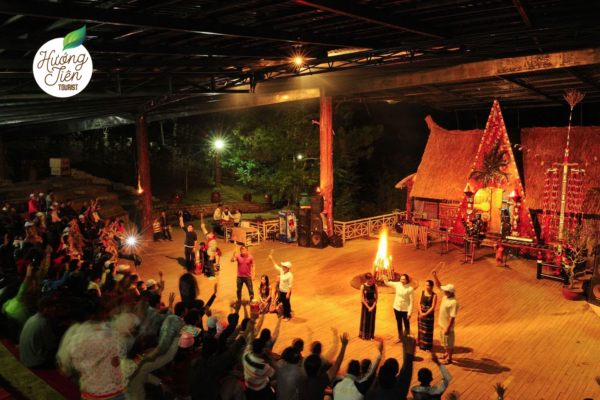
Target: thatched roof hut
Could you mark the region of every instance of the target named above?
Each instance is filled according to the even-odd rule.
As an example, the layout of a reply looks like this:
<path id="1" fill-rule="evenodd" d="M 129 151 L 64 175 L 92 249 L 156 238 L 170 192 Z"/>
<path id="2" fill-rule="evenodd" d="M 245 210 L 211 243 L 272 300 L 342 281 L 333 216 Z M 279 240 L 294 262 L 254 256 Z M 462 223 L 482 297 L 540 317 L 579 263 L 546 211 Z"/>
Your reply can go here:
<path id="1" fill-rule="evenodd" d="M 409 175 L 400 181 L 395 187 L 397 189 L 402 189 L 408 185 L 411 180 L 415 179 L 415 178 L 417 174 L 415 173 Z"/>
<path id="2" fill-rule="evenodd" d="M 411 193 L 412 197 L 440 200 L 461 200 L 463 196 L 463 191 L 468 181 L 471 170 L 484 130 L 471 130 L 467 131 L 447 130 L 437 125 L 428 115 L 426 121 L 431 132 L 427 143 L 426 148 L 417 172 L 418 179 L 415 179 Z"/>
<path id="3" fill-rule="evenodd" d="M 551 167 L 554 162 L 559 163 L 563 162 L 567 131 L 567 127 L 559 127 L 537 128 L 523 128 L 520 133 L 523 146 L 523 156 L 525 187 L 529 208 L 542 210 L 543 206 L 543 200 L 546 170 Z M 581 168 L 586 169 L 586 188 L 587 194 L 584 206 L 584 214 L 600 214 L 600 127 L 571 127 L 569 163 L 579 163 Z"/>

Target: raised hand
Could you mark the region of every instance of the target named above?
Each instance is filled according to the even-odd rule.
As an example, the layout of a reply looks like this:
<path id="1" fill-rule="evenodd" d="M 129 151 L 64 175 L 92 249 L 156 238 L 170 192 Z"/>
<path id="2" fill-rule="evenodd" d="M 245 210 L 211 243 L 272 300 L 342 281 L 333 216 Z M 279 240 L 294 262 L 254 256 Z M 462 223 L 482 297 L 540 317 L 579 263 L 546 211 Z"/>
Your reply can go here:
<path id="1" fill-rule="evenodd" d="M 383 341 L 378 341 L 378 350 L 381 354 L 382 353 L 384 344 Z"/>
<path id="2" fill-rule="evenodd" d="M 175 293 L 170 293 L 169 298 L 169 303 L 170 307 L 174 302 L 175 298 Z"/>
<path id="3" fill-rule="evenodd" d="M 162 279 L 163 275 L 163 272 L 164 271 L 160 270 L 159 269 L 158 274 Z"/>
<path id="4" fill-rule="evenodd" d="M 218 294 L 217 293 L 218 288 L 218 284 L 216 282 L 214 285 L 214 295 Z"/>
<path id="5" fill-rule="evenodd" d="M 347 345 L 349 341 L 349 337 L 348 333 L 344 333 L 344 334 L 340 336 L 340 341 L 342 345 Z"/>
<path id="6" fill-rule="evenodd" d="M 431 361 L 437 365 L 441 365 L 440 364 L 439 360 L 437 356 L 433 351 L 431 354 Z"/>

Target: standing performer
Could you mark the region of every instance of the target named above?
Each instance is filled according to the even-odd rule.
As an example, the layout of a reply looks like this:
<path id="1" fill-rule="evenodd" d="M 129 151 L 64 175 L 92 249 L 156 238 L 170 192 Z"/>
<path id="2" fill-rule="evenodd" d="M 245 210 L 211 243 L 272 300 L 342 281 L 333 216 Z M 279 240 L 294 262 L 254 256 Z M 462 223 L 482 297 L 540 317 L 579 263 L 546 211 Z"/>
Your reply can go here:
<path id="1" fill-rule="evenodd" d="M 180 211 L 179 217 L 180 225 L 183 230 L 185 234 L 184 249 L 185 247 L 185 257 L 186 269 L 189 271 L 193 271 L 195 266 L 195 254 L 197 246 L 197 236 L 193 229 L 192 224 L 189 224 L 186 230 L 183 219 L 183 215 Z"/>
<path id="2" fill-rule="evenodd" d="M 233 251 L 231 262 L 237 261 L 237 297 L 238 301 L 241 301 L 241 296 L 243 285 L 246 284 L 251 302 L 254 297 L 253 285 L 252 281 L 255 277 L 255 268 L 254 257 L 248 254 L 248 246 L 241 246 L 240 250 L 240 254 L 236 256 L 236 250 Z"/>
<path id="3" fill-rule="evenodd" d="M 445 350 L 445 355 L 441 358 L 446 360 L 446 364 L 452 364 L 453 362 L 452 358 L 455 341 L 454 327 L 459 305 L 455 297 L 455 288 L 453 284 L 442 285 L 437 276 L 437 271 L 434 270 L 432 273 L 435 283 L 444 293 L 444 296 L 440 308 L 439 322 L 440 328 L 440 342 Z"/>
<path id="4" fill-rule="evenodd" d="M 269 257 L 273 263 L 274 267 L 278 270 L 280 274 L 279 293 L 279 297 L 280 301 L 283 305 L 283 318 L 287 321 L 291 320 L 291 308 L 290 299 L 292 292 L 293 275 L 290 271 L 292 264 L 289 262 L 282 262 L 281 267 L 277 265 L 271 254 Z"/>
<path id="5" fill-rule="evenodd" d="M 366 273 L 365 276 L 366 282 L 361 287 L 361 300 L 362 306 L 360 328 L 359 333 L 359 337 L 364 340 L 373 340 L 374 338 L 375 323 L 376 317 L 376 308 L 378 297 L 377 287 L 371 273 Z"/>
<path id="6" fill-rule="evenodd" d="M 437 294 L 433 291 L 434 287 L 433 281 L 427 279 L 425 286 L 425 291 L 423 291 L 421 297 L 418 323 L 419 341 L 418 345 L 423 350 L 428 351 L 432 351 L 435 320 L 435 309 L 437 302 Z"/>
<path id="7" fill-rule="evenodd" d="M 390 282 L 385 274 L 383 278 L 385 285 L 395 288 L 396 294 L 393 306 L 396 320 L 399 340 L 395 343 L 402 343 L 403 329 L 403 322 L 407 336 L 410 334 L 410 319 L 412 314 L 414 294 L 412 286 L 409 283 L 409 278 L 407 274 L 402 274 L 399 282 Z"/>
<path id="8" fill-rule="evenodd" d="M 163 238 L 166 240 L 173 241 L 172 236 L 171 238 L 170 225 L 168 219 L 164 210 L 161 214 L 160 221 L 159 219 L 160 224 L 163 234 Z"/>
<path id="9" fill-rule="evenodd" d="M 217 244 L 215 235 L 213 231 L 207 231 L 204 221 L 203 214 L 201 214 L 201 228 L 206 236 L 207 241 L 206 244 L 206 251 L 209 258 L 207 263 L 208 279 L 215 279 L 215 266 L 219 266 L 218 265 Z"/>

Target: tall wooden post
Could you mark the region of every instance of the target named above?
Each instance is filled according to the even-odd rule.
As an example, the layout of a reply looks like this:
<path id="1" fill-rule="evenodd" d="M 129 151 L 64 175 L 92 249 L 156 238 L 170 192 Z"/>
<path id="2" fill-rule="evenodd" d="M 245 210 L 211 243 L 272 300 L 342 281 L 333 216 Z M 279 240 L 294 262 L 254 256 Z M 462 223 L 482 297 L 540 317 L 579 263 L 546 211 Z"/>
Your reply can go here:
<path id="1" fill-rule="evenodd" d="M 142 113 L 136 116 L 136 140 L 139 181 L 142 189 L 141 198 L 141 226 L 142 236 L 153 236 L 152 219 L 152 198 L 150 172 L 150 152 L 146 119 Z"/>
<path id="2" fill-rule="evenodd" d="M 1 136 L 0 137 L 0 181 L 3 180 L 7 180 L 9 179 L 8 168 L 8 164 L 6 154 L 6 150 L 3 142 Z"/>
<path id="3" fill-rule="evenodd" d="M 216 148 L 215 161 L 215 187 L 220 188 L 221 186 L 221 178 L 220 157 L 220 150 Z"/>
<path id="4" fill-rule="evenodd" d="M 320 185 L 325 202 L 324 211 L 327 216 L 327 232 L 329 236 L 333 235 L 333 147 L 332 124 L 332 97 L 325 96 L 325 90 L 321 87 L 320 94 Z"/>

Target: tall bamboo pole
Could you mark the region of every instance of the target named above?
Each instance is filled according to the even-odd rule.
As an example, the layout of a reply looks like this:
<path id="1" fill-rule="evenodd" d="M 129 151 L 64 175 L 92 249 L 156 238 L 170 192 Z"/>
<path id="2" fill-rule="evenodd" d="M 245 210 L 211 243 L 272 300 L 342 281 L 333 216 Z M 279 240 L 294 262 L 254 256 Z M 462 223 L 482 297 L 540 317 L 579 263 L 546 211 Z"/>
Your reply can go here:
<path id="1" fill-rule="evenodd" d="M 563 240 L 563 233 L 565 216 L 567 184 L 569 163 L 569 154 L 570 134 L 572 117 L 574 106 L 582 100 L 585 95 L 573 89 L 568 91 L 564 97 L 571 107 L 569 119 L 567 139 L 563 164 L 563 177 L 562 182 L 561 205 L 558 238 L 561 243 Z"/>

